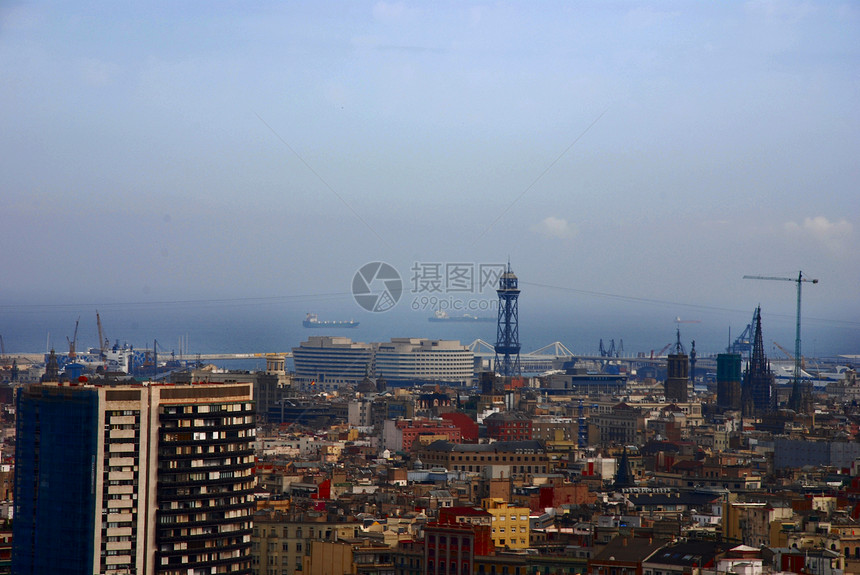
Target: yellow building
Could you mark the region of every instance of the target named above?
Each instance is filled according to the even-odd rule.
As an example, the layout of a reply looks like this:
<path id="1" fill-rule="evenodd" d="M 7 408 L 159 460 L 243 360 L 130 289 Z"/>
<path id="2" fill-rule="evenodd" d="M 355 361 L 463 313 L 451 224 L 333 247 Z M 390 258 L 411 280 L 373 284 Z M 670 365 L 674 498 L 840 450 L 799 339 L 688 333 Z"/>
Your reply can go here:
<path id="1" fill-rule="evenodd" d="M 523 549 L 530 547 L 529 508 L 511 506 L 501 498 L 488 498 L 482 500 L 482 507 L 492 515 L 492 530 L 491 535 L 495 546 L 500 548 Z"/>

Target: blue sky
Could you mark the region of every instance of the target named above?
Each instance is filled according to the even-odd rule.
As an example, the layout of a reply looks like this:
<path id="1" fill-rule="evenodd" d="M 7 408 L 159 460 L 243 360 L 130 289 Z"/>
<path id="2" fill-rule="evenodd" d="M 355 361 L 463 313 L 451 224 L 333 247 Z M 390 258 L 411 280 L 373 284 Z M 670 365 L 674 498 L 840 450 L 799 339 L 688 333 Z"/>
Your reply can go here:
<path id="1" fill-rule="evenodd" d="M 793 314 L 793 285 L 742 280 L 744 274 L 791 276 L 802 270 L 822 283 L 805 291 L 804 312 L 860 330 L 860 268 L 857 262 L 860 166 L 860 5 L 855 2 L 666 2 L 289 2 L 154 2 L 142 6 L 85 2 L 4 3 L 0 9 L 0 229 L 0 297 L 10 304 L 269 297 L 348 291 L 353 272 L 368 261 L 388 260 L 405 274 L 414 261 L 512 262 L 522 281 L 639 298 L 750 311 L 758 303 L 781 314 Z M 612 306 L 612 302 L 533 286 L 540 305 Z"/>

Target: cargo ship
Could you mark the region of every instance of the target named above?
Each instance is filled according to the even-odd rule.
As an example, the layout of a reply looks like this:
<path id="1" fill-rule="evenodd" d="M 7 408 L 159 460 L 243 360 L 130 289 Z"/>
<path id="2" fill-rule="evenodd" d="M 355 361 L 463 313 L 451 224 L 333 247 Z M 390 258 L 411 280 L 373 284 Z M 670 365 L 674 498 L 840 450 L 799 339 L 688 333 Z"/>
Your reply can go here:
<path id="1" fill-rule="evenodd" d="M 497 318 L 477 316 L 465 313 L 461 316 L 450 316 L 445 310 L 439 310 L 433 313 L 435 314 L 427 319 L 431 322 L 495 322 Z"/>
<path id="2" fill-rule="evenodd" d="M 305 328 L 356 328 L 360 323 L 354 320 L 342 321 L 320 320 L 316 314 L 312 313 L 308 313 L 302 323 Z"/>

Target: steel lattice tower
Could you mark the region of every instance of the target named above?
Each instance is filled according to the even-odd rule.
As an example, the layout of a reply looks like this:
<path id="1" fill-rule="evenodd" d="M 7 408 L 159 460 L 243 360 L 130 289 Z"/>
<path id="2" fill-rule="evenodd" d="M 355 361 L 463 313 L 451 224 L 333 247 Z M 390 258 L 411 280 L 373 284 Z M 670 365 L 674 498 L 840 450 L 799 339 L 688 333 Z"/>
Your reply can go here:
<path id="1" fill-rule="evenodd" d="M 507 269 L 500 277 L 500 285 L 498 291 L 498 314 L 497 335 L 495 347 L 495 370 L 497 374 L 508 377 L 521 375 L 520 356 L 519 358 L 520 346 L 518 336 L 518 297 L 520 293 L 517 276 L 512 272 L 509 261 Z"/>

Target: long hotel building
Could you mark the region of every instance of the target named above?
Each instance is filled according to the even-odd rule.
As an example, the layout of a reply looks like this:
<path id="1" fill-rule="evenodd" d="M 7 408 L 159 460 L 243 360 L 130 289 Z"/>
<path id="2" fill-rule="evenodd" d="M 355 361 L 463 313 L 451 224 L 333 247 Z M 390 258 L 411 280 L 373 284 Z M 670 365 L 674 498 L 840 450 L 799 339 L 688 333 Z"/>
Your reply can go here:
<path id="1" fill-rule="evenodd" d="M 252 384 L 124 385 L 103 386 L 48 383 L 21 388 L 17 400 L 17 424 L 13 572 L 21 574 L 94 574 L 115 575 L 251 573 L 251 549 L 255 423 Z"/>
<path id="2" fill-rule="evenodd" d="M 394 338 L 384 343 L 367 343 L 353 342 L 348 338 L 340 337 L 312 336 L 293 351 L 297 382 L 305 389 L 312 387 L 323 390 L 330 390 L 346 384 L 358 385 L 368 373 L 374 377 L 383 377 L 389 385 L 400 386 L 427 383 L 445 383 L 455 385 L 468 385 L 474 380 L 474 353 L 458 341 L 415 338 Z"/>

